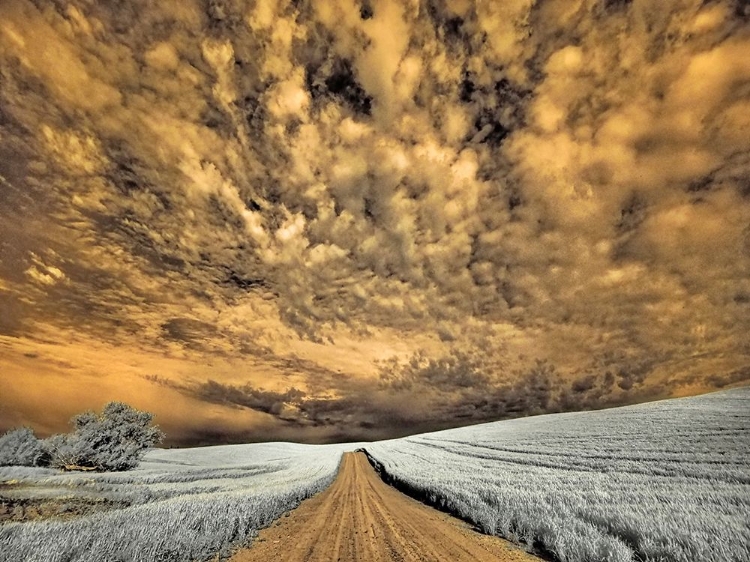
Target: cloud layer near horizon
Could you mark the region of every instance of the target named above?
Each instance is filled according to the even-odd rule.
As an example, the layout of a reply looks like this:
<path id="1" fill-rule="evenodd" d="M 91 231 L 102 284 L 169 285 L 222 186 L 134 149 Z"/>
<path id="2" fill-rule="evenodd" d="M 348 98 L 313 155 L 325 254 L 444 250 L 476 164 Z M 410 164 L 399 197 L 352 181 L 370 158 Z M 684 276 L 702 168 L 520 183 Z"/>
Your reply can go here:
<path id="1" fill-rule="evenodd" d="M 198 1 L 130 2 L 118 5 L 10 0 L 0 5 L 0 348 L 0 380 L 13 391 L 0 398 L 0 426 L 27 423 L 55 432 L 70 413 L 123 395 L 155 411 L 174 430 L 175 442 L 278 438 L 309 440 L 380 437 L 445 425 L 699 391 L 747 378 L 750 322 L 750 43 L 750 15 L 741 1 L 476 1 Z M 77 389 L 43 414 L 42 397 L 57 385 Z M 171 412 L 166 395 L 183 405 Z"/>

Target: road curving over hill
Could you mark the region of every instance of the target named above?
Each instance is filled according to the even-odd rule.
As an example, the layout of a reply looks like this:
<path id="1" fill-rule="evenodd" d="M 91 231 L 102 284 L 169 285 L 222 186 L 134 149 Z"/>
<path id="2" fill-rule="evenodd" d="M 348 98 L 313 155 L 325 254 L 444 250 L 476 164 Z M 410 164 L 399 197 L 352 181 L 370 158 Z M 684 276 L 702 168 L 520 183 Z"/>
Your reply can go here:
<path id="1" fill-rule="evenodd" d="M 475 532 L 466 523 L 426 506 L 383 483 L 362 453 L 346 453 L 337 478 L 328 489 L 308 500 L 266 529 L 262 530 L 250 548 L 239 551 L 231 558 L 231 562 L 266 562 L 270 560 L 282 562 L 376 562 L 519 562 L 540 560 L 505 541 Z"/>

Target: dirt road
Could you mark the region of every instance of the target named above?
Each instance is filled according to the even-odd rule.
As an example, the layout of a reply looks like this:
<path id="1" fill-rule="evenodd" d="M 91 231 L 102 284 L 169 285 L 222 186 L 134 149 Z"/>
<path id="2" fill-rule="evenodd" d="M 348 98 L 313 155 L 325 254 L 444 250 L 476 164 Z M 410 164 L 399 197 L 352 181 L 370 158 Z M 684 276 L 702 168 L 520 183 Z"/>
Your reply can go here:
<path id="1" fill-rule="evenodd" d="M 345 454 L 338 477 L 328 489 L 305 502 L 268 528 L 261 531 L 251 548 L 239 551 L 230 562 L 267 562 L 271 560 L 282 562 L 375 562 L 491 561 L 516 562 L 540 560 L 504 541 L 475 532 L 467 524 L 417 502 L 383 483 L 362 453 Z"/>

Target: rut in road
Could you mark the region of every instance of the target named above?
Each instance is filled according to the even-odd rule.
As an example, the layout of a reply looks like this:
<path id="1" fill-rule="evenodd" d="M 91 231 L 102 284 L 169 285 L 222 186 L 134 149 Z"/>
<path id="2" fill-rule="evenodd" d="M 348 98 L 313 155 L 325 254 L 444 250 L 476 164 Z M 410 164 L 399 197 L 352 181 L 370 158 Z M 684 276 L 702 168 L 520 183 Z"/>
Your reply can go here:
<path id="1" fill-rule="evenodd" d="M 338 477 L 328 489 L 308 500 L 270 527 L 261 531 L 251 547 L 237 552 L 229 562 L 279 561 L 283 562 L 380 561 L 425 562 L 430 561 L 471 562 L 519 562 L 540 560 L 505 541 L 475 532 L 465 523 L 424 505 L 383 483 L 362 453 L 346 453 L 343 458 Z"/>

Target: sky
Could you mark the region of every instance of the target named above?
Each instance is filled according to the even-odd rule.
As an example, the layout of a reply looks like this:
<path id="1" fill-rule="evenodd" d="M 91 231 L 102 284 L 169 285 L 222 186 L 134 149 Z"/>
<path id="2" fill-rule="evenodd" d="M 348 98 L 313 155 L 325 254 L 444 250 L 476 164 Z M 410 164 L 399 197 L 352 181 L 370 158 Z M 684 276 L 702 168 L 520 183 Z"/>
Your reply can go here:
<path id="1" fill-rule="evenodd" d="M 171 446 L 278 440 L 322 442 L 389 438 L 432 429 L 556 411 L 588 409 L 708 391 L 750 381 L 750 6 L 742 0 L 178 0 L 111 2 L 46 0 L 2 0 L 0 15 L 0 431 L 26 424 L 43 436 L 67 430 L 70 416 L 117 399 L 154 413 Z"/>

